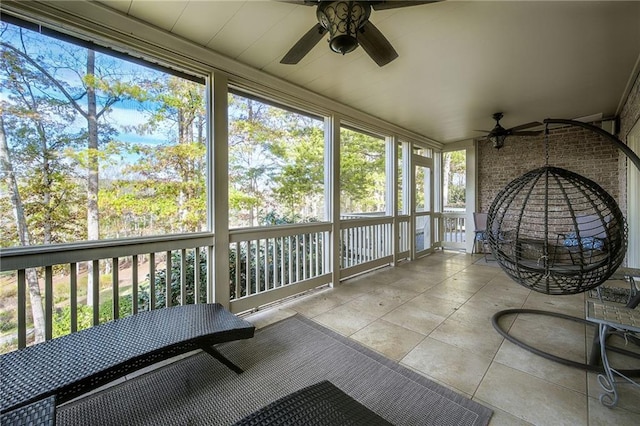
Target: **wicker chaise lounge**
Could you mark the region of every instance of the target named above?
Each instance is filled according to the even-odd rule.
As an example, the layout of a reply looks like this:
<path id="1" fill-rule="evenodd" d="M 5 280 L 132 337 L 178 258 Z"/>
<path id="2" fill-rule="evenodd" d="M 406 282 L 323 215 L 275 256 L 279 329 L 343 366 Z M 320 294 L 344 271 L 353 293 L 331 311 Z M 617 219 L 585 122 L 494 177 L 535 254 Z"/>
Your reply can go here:
<path id="1" fill-rule="evenodd" d="M 157 362 L 197 349 L 203 349 L 238 373 L 243 371 L 219 353 L 212 345 L 225 342 L 253 337 L 255 329 L 252 324 L 234 315 L 219 304 L 195 304 L 143 312 L 9 353 L 0 356 L 0 411 L 3 426 L 18 419 L 17 410 L 29 413 L 28 406 L 49 400 L 48 404 L 61 404 L 109 382 Z M 44 418 L 36 423 L 42 424 L 53 424 L 48 422 L 46 413 Z M 54 412 L 45 407 L 43 413 Z"/>

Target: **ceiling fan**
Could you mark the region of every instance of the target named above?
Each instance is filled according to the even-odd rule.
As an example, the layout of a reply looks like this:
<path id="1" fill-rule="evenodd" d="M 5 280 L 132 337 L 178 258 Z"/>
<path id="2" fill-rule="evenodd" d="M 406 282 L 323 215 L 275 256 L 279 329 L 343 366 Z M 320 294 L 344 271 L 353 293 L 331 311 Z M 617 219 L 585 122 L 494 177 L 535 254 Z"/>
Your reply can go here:
<path id="1" fill-rule="evenodd" d="M 391 0 L 371 1 L 335 1 L 313 0 L 280 0 L 285 2 L 309 6 L 316 6 L 316 14 L 318 21 L 287 53 L 279 63 L 286 64 L 296 64 L 318 43 L 325 33 L 329 32 L 329 43 L 331 50 L 344 55 L 354 50 L 360 45 L 371 58 L 381 67 L 397 58 L 398 54 L 390 43 L 384 36 L 369 20 L 371 10 L 384 10 L 433 3 L 437 1 L 395 1 Z"/>
<path id="2" fill-rule="evenodd" d="M 541 134 L 543 130 L 531 131 L 522 130 L 528 128 L 540 126 L 543 124 L 536 121 L 524 124 L 508 129 L 502 127 L 499 122 L 503 117 L 503 112 L 495 112 L 492 116 L 497 123 L 491 131 L 481 130 L 476 131 L 488 132 L 486 139 L 492 142 L 494 148 L 498 149 L 503 148 L 506 137 L 511 135 L 522 136 L 535 136 Z"/>

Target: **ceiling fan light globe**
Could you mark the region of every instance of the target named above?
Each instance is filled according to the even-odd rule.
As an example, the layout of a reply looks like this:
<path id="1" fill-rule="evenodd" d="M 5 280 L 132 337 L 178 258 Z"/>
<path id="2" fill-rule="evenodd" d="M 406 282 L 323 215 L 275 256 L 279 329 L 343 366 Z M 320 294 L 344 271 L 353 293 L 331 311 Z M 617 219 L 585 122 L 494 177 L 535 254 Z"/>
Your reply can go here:
<path id="1" fill-rule="evenodd" d="M 506 135 L 490 135 L 488 138 L 492 144 L 493 147 L 497 149 L 501 149 L 504 145 L 505 139 L 506 139 Z"/>
<path id="2" fill-rule="evenodd" d="M 346 35 L 340 35 L 335 37 L 330 40 L 330 46 L 331 50 L 337 53 L 345 54 L 350 52 L 354 50 L 358 47 L 358 43 L 356 39 L 350 36 Z"/>

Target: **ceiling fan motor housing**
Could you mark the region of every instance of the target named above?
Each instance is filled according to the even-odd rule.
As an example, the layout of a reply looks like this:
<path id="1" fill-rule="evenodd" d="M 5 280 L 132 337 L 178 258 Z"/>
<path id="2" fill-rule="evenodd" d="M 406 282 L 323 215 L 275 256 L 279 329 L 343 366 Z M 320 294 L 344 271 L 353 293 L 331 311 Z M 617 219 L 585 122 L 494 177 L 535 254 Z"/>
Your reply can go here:
<path id="1" fill-rule="evenodd" d="M 317 8 L 317 13 L 318 22 L 329 32 L 330 38 L 329 37 L 330 48 L 335 52 L 345 54 L 355 50 L 358 46 L 357 36 L 358 32 L 368 20 L 371 12 L 371 7 L 367 2 L 361 1 L 335 1 L 331 2 L 320 2 Z"/>

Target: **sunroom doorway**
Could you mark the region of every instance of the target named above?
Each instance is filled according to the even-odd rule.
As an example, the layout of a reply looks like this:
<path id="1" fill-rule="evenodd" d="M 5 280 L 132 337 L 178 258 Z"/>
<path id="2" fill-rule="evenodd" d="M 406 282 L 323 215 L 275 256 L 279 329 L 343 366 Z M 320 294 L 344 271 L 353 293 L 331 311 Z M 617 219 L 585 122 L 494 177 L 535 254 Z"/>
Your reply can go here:
<path id="1" fill-rule="evenodd" d="M 413 200 L 412 219 L 414 235 L 413 242 L 413 249 L 414 259 L 425 255 L 432 252 L 434 247 L 433 234 L 433 208 L 434 204 L 433 193 L 433 158 L 427 157 L 413 153 L 413 175 L 414 179 L 413 192 Z"/>

